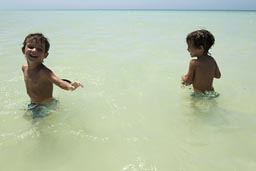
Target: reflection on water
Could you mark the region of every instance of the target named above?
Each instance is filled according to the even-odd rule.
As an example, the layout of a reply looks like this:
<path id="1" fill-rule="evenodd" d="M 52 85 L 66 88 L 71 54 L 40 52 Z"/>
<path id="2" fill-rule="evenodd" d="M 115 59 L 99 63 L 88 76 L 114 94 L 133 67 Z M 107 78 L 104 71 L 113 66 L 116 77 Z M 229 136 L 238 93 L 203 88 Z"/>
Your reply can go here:
<path id="1" fill-rule="evenodd" d="M 133 163 L 129 164 L 128 164 L 122 168 L 122 171 L 156 171 L 159 170 L 155 167 L 157 166 L 149 165 L 147 164 L 146 161 L 143 160 L 139 157 L 137 157 Z"/>

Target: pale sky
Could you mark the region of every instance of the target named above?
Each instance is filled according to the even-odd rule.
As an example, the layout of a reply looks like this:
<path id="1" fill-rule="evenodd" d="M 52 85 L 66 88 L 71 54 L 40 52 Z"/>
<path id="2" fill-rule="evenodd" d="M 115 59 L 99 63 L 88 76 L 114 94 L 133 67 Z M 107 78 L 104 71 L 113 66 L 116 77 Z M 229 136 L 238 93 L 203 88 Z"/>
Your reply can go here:
<path id="1" fill-rule="evenodd" d="M 230 10 L 256 10 L 256 0 L 0 0 L 0 9 L 200 9 Z"/>

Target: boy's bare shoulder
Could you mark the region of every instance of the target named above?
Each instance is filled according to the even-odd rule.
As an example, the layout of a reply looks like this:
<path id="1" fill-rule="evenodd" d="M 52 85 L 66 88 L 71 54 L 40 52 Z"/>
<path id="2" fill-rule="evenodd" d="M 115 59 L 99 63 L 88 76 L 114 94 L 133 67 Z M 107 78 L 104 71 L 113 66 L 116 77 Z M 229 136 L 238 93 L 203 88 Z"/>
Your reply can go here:
<path id="1" fill-rule="evenodd" d="M 198 63 L 198 59 L 196 58 L 192 58 L 190 61 L 190 65 L 196 65 Z"/>
<path id="2" fill-rule="evenodd" d="M 209 56 L 209 62 L 212 64 L 216 64 L 216 60 L 213 58 L 215 57 Z"/>
<path id="3" fill-rule="evenodd" d="M 28 65 L 27 64 L 23 64 L 22 66 L 22 70 L 23 72 L 27 69 Z"/>
<path id="4" fill-rule="evenodd" d="M 197 62 L 198 60 L 198 58 L 196 57 L 192 57 L 190 61 L 193 62 Z"/>
<path id="5" fill-rule="evenodd" d="M 208 56 L 208 60 L 209 59 L 213 61 L 215 61 L 214 57 L 210 56 Z"/>
<path id="6" fill-rule="evenodd" d="M 40 71 L 40 72 L 44 74 L 48 74 L 52 73 L 51 69 L 50 69 L 44 65 L 42 65 L 42 67 Z"/>

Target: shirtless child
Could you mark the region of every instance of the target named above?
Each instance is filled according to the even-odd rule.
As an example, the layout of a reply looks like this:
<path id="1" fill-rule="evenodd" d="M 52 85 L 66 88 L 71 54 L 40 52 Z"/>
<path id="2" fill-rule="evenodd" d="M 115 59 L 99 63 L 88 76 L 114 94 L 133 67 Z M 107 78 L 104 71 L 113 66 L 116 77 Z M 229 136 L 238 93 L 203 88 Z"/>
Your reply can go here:
<path id="1" fill-rule="evenodd" d="M 39 33 L 34 33 L 26 36 L 26 37 L 23 43 L 22 51 L 25 56 L 27 63 L 22 66 L 22 69 L 24 77 L 27 93 L 30 98 L 31 102 L 28 106 L 29 109 L 32 110 L 33 118 L 39 117 L 43 117 L 48 115 L 48 110 L 46 109 L 53 105 L 51 104 L 56 104 L 56 100 L 52 97 L 53 91 L 53 84 L 54 84 L 65 90 L 74 90 L 79 87 L 84 87 L 81 83 L 77 81 L 70 83 L 57 77 L 52 71 L 43 64 L 44 59 L 47 58 L 50 45 L 47 38 L 43 34 Z"/>
<path id="2" fill-rule="evenodd" d="M 190 54 L 191 57 L 197 57 L 197 59 L 191 59 L 189 66 L 188 72 L 182 76 L 182 80 L 184 85 L 188 85 L 192 84 L 195 92 L 202 93 L 213 90 L 213 79 L 216 78 L 220 78 L 221 74 L 217 64 L 215 60 L 210 54 L 208 51 L 211 48 L 215 41 L 214 37 L 209 31 L 205 30 L 197 30 L 193 32 L 192 32 L 187 36 L 186 40 L 188 47 L 187 49 Z"/>

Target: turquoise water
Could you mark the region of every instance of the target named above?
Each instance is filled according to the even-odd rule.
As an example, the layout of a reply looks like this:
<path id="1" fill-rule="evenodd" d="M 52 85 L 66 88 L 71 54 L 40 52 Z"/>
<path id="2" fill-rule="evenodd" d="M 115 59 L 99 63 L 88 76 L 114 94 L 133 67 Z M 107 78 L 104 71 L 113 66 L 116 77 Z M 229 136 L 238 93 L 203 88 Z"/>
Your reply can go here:
<path id="1" fill-rule="evenodd" d="M 59 171 L 82 170 L 103 171 L 202 171 L 231 170 L 255 171 L 256 167 L 256 135 L 255 102 L 256 92 L 255 88 L 256 44 L 256 12 L 220 11 L 98 11 L 0 11 L 0 63 L 0 99 L 1 103 L 0 122 L 0 160 L 1 170 L 20 171 L 32 171 L 36 170 Z M 60 102 L 58 109 L 46 118 L 34 120 L 26 115 L 26 105 L 30 102 L 25 89 L 21 68 L 21 64 L 25 63 L 25 59 L 20 49 L 25 36 L 32 32 L 43 32 L 49 39 L 51 44 L 50 53 L 44 63 L 49 67 L 60 77 L 83 82 L 85 87 L 72 92 L 68 92 L 55 87 L 54 95 Z M 209 29 L 215 36 L 216 43 L 211 51 L 218 63 L 222 74 L 222 79 L 214 81 L 214 88 L 221 95 L 216 99 L 194 98 L 190 96 L 191 90 L 187 88 L 181 88 L 180 81 L 181 75 L 186 72 L 190 58 L 186 50 L 185 38 L 188 33 L 199 28 Z"/>

